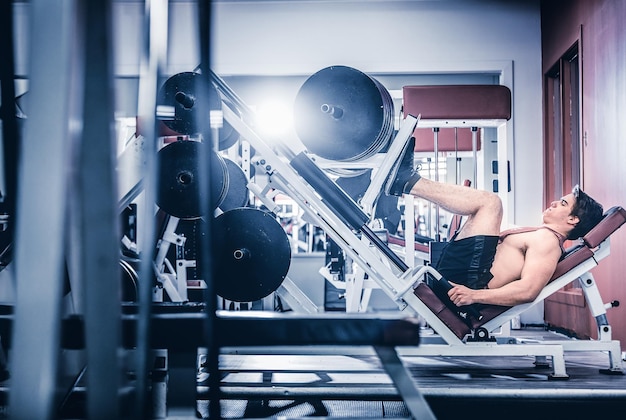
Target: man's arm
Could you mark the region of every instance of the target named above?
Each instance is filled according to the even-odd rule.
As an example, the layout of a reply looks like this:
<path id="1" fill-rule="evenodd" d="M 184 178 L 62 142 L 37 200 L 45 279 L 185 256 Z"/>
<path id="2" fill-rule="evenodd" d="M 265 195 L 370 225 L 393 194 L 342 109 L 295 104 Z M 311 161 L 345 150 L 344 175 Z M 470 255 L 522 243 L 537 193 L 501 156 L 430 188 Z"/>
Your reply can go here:
<path id="1" fill-rule="evenodd" d="M 452 283 L 454 287 L 447 293 L 454 305 L 461 306 L 477 303 L 510 306 L 533 301 L 549 281 L 555 269 L 561 255 L 561 250 L 556 239 L 553 234 L 544 230 L 541 235 L 534 235 L 528 245 L 520 278 L 495 289 L 483 289 L 475 290 Z"/>

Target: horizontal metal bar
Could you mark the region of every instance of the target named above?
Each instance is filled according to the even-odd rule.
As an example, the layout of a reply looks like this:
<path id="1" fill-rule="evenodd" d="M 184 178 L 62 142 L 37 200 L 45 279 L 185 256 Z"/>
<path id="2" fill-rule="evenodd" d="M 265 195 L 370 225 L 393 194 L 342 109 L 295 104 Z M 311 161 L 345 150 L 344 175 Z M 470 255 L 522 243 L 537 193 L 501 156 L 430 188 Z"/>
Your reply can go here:
<path id="1" fill-rule="evenodd" d="M 384 346 L 419 345 L 419 326 L 412 320 L 378 314 L 354 314 L 330 313 L 308 314 L 279 313 L 260 311 L 232 312 L 221 311 L 216 320 L 217 335 L 220 346 L 245 346 L 316 345 L 363 346 L 380 345 Z M 162 348 L 174 351 L 186 351 L 207 345 L 202 333 L 206 319 L 206 312 L 189 312 L 187 313 L 154 313 L 151 318 L 150 343 L 151 348 Z M 81 349 L 85 347 L 84 324 L 82 317 L 72 316 L 63 319 L 61 346 L 68 349 Z M 126 348 L 136 347 L 138 314 L 123 314 L 122 319 L 122 345 Z M 0 320 L 0 333 L 4 337 L 11 337 L 13 315 L 1 315 Z M 198 310 L 197 306 L 192 306 L 192 310 Z M 181 304 L 179 310 L 185 309 Z"/>

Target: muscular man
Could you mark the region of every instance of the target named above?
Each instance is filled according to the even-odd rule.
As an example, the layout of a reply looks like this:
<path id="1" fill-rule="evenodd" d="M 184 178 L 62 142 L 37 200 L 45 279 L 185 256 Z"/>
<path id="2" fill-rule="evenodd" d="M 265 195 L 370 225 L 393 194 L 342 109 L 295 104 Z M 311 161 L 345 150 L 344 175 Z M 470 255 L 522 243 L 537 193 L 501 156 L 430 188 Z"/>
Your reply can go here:
<path id="1" fill-rule="evenodd" d="M 564 239 L 576 239 L 584 235 L 602 219 L 603 207 L 576 186 L 571 193 L 553 202 L 543 213 L 543 224 L 535 228 L 524 228 L 501 233 L 502 207 L 500 198 L 493 193 L 450 184 L 445 184 L 422 178 L 413 169 L 413 152 L 414 139 L 407 143 L 405 152 L 392 172 L 385 186 L 385 192 L 389 195 L 409 194 L 429 200 L 448 211 L 468 218 L 456 235 L 447 243 L 435 268 L 453 285 L 452 289 L 438 290 L 434 287 L 436 294 L 446 293 L 454 305 L 488 304 L 510 306 L 532 301 L 549 281 L 563 252 Z"/>

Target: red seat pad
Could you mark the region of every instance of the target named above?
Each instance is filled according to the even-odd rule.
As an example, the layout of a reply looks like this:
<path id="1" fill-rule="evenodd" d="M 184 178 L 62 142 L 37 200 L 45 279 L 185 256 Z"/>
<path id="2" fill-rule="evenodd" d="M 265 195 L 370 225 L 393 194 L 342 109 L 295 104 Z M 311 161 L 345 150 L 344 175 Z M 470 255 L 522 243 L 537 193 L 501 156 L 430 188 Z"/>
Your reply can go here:
<path id="1" fill-rule="evenodd" d="M 511 92 L 506 86 L 498 85 L 438 85 L 433 86 L 403 86 L 403 105 L 404 115 L 410 114 L 415 116 L 420 115 L 422 120 L 429 120 L 496 119 L 509 120 L 511 116 Z"/>
<path id="2" fill-rule="evenodd" d="M 415 288 L 414 293 L 439 319 L 458 337 L 462 339 L 465 335 L 471 332 L 471 330 L 467 324 L 455 313 L 451 310 L 437 297 L 429 286 L 424 283 L 421 283 Z"/>

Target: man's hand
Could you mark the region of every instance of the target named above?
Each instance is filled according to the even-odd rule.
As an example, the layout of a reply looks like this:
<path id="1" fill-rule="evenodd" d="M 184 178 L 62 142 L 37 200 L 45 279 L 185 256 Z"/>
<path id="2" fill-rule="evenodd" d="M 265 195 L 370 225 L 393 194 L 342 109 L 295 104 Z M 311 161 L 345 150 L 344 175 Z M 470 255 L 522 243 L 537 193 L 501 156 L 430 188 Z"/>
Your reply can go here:
<path id="1" fill-rule="evenodd" d="M 474 294 L 476 291 L 465 286 L 449 282 L 453 287 L 448 291 L 448 295 L 451 301 L 457 306 L 464 306 L 476 303 L 474 299 Z"/>

